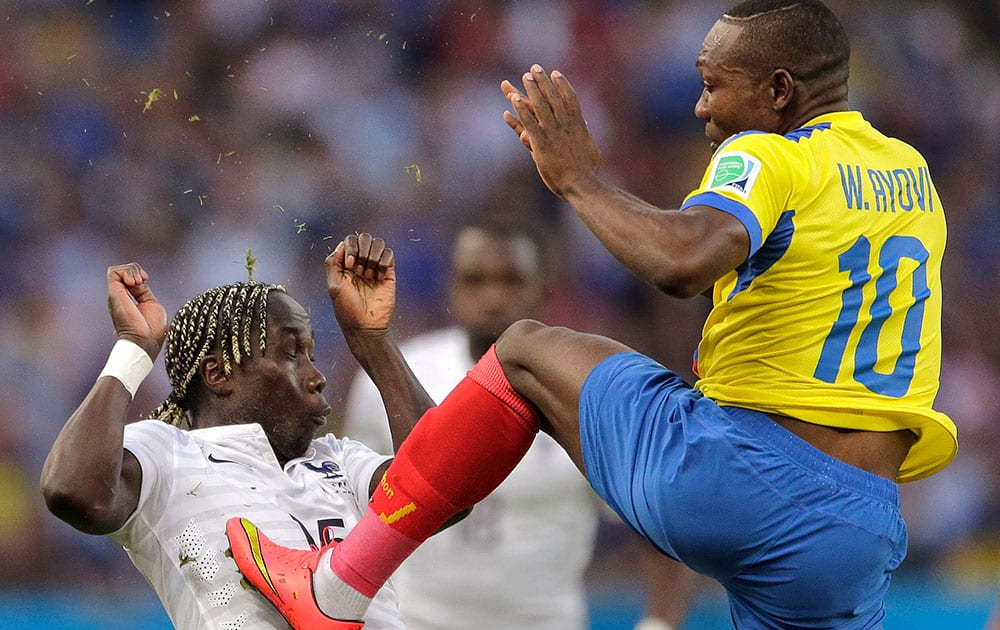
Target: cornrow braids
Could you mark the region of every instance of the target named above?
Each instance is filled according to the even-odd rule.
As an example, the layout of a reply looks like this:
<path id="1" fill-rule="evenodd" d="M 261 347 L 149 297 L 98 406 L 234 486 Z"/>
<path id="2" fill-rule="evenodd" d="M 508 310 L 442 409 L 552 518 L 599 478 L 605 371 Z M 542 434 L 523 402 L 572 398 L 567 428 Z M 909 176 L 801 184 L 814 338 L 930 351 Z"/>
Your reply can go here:
<path id="1" fill-rule="evenodd" d="M 256 282 L 240 282 L 207 290 L 184 304 L 172 319 L 167 333 L 164 359 L 171 387 L 169 396 L 148 415 L 152 419 L 159 419 L 178 427 L 183 425 L 187 416 L 189 386 L 197 374 L 200 363 L 213 348 L 217 348 L 221 354 L 225 376 L 232 375 L 233 364 L 241 364 L 244 358 L 251 356 L 253 347 L 252 334 L 254 317 L 259 321 L 259 350 L 262 355 L 266 349 L 267 297 L 271 291 L 284 291 L 283 286 Z"/>

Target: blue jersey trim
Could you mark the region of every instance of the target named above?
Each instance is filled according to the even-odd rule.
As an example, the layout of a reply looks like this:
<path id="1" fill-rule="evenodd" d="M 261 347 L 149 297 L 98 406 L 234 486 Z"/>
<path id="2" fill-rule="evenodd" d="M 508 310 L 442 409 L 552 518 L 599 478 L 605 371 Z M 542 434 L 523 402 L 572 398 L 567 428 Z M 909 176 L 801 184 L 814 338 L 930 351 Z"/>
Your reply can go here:
<path id="1" fill-rule="evenodd" d="M 750 245 L 749 256 L 753 255 L 760 248 L 762 241 L 762 230 L 756 215 L 745 205 L 713 191 L 707 191 L 692 196 L 683 203 L 679 210 L 683 211 L 690 207 L 697 205 L 703 205 L 723 211 L 737 218 L 744 226 L 750 238 Z"/>
<path id="2" fill-rule="evenodd" d="M 817 123 L 819 124 L 799 128 L 791 131 L 783 136 L 786 138 L 797 142 L 803 139 L 811 136 L 814 132 L 827 130 L 831 128 L 831 123 L 829 122 Z"/>
<path id="3" fill-rule="evenodd" d="M 795 129 L 782 136 L 787 139 L 797 142 L 805 138 L 809 138 L 814 132 L 828 130 L 832 127 L 832 123 L 828 122 L 824 122 Z M 739 138 L 750 135 L 767 134 L 767 132 L 756 130 L 748 130 L 733 135 L 726 139 L 718 148 L 714 154 L 717 154 L 725 149 L 727 145 Z"/>
<path id="4" fill-rule="evenodd" d="M 787 251 L 794 233 L 794 227 L 793 218 L 795 214 L 794 209 L 782 213 L 776 225 L 757 253 L 750 257 L 737 268 L 738 277 L 736 284 L 728 297 L 729 300 L 738 293 L 748 288 L 754 279 L 770 269 Z"/>

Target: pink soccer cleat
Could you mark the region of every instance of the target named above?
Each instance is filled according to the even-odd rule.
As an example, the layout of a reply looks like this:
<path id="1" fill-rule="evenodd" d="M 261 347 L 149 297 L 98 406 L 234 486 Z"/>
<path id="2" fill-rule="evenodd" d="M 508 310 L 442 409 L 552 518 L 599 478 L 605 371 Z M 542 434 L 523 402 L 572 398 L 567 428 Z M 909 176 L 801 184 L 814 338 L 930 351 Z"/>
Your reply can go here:
<path id="1" fill-rule="evenodd" d="M 227 521 L 226 532 L 231 548 L 232 556 L 244 577 L 275 607 L 295 630 L 360 630 L 365 623 L 358 621 L 336 620 L 325 615 L 318 606 L 313 589 L 312 578 L 322 551 L 292 549 L 276 544 L 259 531 L 254 524 L 245 518 L 233 517 Z"/>

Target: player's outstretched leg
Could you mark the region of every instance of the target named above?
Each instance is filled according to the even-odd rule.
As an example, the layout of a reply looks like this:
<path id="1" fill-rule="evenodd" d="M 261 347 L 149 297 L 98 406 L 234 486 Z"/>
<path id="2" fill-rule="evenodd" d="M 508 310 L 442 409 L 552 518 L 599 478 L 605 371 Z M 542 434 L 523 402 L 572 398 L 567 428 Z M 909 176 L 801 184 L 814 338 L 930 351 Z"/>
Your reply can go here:
<path id="1" fill-rule="evenodd" d="M 295 627 L 361 627 L 309 625 L 311 618 L 326 624 L 335 619 L 361 619 L 374 595 L 404 560 L 449 519 L 484 498 L 506 478 L 527 451 L 539 429 L 540 419 L 534 407 L 512 389 L 492 347 L 440 405 L 428 411 L 412 430 L 383 477 L 363 517 L 340 544 L 312 551 L 287 549 L 270 542 L 245 519 L 232 518 L 226 528 L 235 559 L 241 571 Z M 280 577 L 293 586 L 278 585 Z"/>
<path id="2" fill-rule="evenodd" d="M 323 613 L 315 598 L 312 579 L 321 556 L 318 551 L 291 549 L 277 545 L 265 536 L 248 520 L 236 517 L 228 520 L 226 530 L 234 560 L 246 579 L 282 614 L 291 626 L 297 630 L 360 630 L 364 624 L 357 621 L 336 620 Z"/>

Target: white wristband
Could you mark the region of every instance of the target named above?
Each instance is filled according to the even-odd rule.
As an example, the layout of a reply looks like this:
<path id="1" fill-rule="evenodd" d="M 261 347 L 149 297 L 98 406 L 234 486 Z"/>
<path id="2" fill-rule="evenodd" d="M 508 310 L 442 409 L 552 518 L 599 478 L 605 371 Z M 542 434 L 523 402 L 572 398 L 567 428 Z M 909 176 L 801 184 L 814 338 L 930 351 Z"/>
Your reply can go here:
<path id="1" fill-rule="evenodd" d="M 116 342 L 102 371 L 98 377 L 110 376 L 120 381 L 133 399 L 139 386 L 152 369 L 153 363 L 146 351 L 132 341 L 120 339 Z"/>

